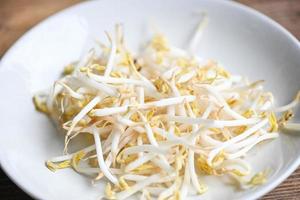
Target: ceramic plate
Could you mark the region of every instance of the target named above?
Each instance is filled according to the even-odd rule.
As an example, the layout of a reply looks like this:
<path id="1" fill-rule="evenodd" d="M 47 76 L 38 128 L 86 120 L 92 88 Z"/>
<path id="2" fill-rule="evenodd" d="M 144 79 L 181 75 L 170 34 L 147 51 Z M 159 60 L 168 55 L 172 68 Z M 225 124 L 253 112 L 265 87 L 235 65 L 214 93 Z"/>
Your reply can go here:
<path id="1" fill-rule="evenodd" d="M 279 25 L 265 16 L 249 8 L 230 1 L 196 0 L 103 0 L 82 3 L 65 10 L 47 19 L 25 34 L 6 54 L 1 60 L 0 73 L 0 89 L 1 93 L 0 108 L 1 135 L 0 140 L 0 159 L 2 168 L 21 188 L 32 196 L 39 199 L 97 199 L 104 190 L 102 183 L 92 186 L 87 178 L 77 174 L 71 170 L 63 170 L 53 173 L 45 167 L 44 160 L 61 154 L 63 149 L 63 140 L 47 117 L 35 111 L 31 98 L 35 92 L 49 87 L 59 76 L 65 65 L 80 58 L 80 56 L 90 48 L 94 38 L 103 39 L 105 30 L 112 31 L 115 24 L 120 23 L 124 24 L 127 43 L 131 49 L 136 49 L 138 44 L 147 37 L 149 24 L 153 24 L 169 37 L 171 42 L 183 48 L 199 20 L 199 12 L 206 12 L 209 18 L 209 24 L 205 30 L 197 54 L 206 59 L 212 58 L 219 61 L 231 71 L 249 77 L 253 80 L 261 79 L 266 80 L 266 89 L 273 92 L 279 105 L 287 103 L 293 98 L 300 86 L 300 49 L 299 42 L 289 33 Z M 216 180 L 208 179 L 209 190 L 202 199 L 255 199 L 271 190 L 281 182 L 296 169 L 300 161 L 300 136 L 292 133 L 288 134 L 281 133 L 279 139 L 264 145 L 259 145 L 247 158 L 253 165 L 255 170 L 272 169 L 268 182 L 264 185 L 247 191 L 239 191 L 227 186 Z"/>

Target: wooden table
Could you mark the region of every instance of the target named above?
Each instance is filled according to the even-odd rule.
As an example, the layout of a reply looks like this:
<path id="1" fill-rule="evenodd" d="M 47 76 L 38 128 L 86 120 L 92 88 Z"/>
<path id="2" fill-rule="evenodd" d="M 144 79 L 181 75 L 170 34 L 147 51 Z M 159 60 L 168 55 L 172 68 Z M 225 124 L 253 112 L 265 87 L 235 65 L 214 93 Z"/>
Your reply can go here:
<path id="1" fill-rule="evenodd" d="M 79 2 L 82 0 L 1 0 L 0 3 L 0 58 L 8 48 L 26 31 L 40 21 L 50 15 L 64 8 Z M 300 40 L 300 0 L 237 0 L 240 2 L 256 9 L 266 14 L 284 26 Z M 293 200 L 300 199 L 300 167 L 290 177 L 279 186 L 261 199 L 266 200 L 284 199 Z M 0 199 L 32 199 L 21 190 L 11 181 L 7 177 L 0 169 Z"/>

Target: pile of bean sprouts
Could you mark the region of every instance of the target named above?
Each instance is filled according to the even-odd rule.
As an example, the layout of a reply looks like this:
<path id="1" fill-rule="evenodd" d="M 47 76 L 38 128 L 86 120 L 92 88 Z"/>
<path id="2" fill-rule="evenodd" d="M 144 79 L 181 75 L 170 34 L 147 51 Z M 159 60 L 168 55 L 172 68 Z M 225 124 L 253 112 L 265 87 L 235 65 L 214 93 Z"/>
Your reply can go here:
<path id="1" fill-rule="evenodd" d="M 203 27 L 202 22 L 186 50 L 171 46 L 165 36 L 157 32 L 142 50 L 135 54 L 126 49 L 121 25 L 117 25 L 114 35 L 107 34 L 109 45 L 99 44 L 102 53 L 98 54 L 93 50 L 76 64 L 71 64 L 64 68 L 63 77 L 56 81 L 51 91 L 38 93 L 34 98 L 36 108 L 50 116 L 65 132 L 65 147 L 63 155 L 47 160 L 46 165 L 52 171 L 65 168 L 73 168 L 76 172 L 91 177 L 94 183 L 100 180 L 106 181 L 105 199 L 125 199 L 137 193 L 141 199 L 185 199 L 192 195 L 200 195 L 207 191 L 207 187 L 201 178 L 203 175 L 228 176 L 242 188 L 248 188 L 265 183 L 267 174 L 263 171 L 253 173 L 250 164 L 243 159 L 248 152 L 261 142 L 279 137 L 278 128 L 300 130 L 300 124 L 289 122 L 293 115 L 291 109 L 296 106 L 300 99 L 300 92 L 291 103 L 281 107 L 275 107 L 273 94 L 263 90 L 263 81 L 250 82 L 247 78 L 229 73 L 218 63 L 212 60 L 204 61 L 195 54 L 193 49 L 197 46 Z M 75 152 L 69 152 L 73 139 L 81 135 L 82 144 L 91 144 Z"/>

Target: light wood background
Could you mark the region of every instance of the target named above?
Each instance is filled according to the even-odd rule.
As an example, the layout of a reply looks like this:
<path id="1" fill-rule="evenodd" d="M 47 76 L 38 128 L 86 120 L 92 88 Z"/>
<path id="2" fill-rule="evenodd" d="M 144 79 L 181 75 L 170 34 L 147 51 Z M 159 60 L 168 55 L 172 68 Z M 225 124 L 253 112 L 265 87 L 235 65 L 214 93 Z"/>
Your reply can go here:
<path id="1" fill-rule="evenodd" d="M 23 34 L 30 28 L 46 17 L 62 9 L 77 3 L 82 0 L 0 0 L 0 58 L 11 45 Z M 260 11 L 274 19 L 286 28 L 300 40 L 300 0 L 237 0 L 240 2 Z M 300 167 L 290 177 L 279 186 L 261 199 L 265 200 L 296 200 L 300 199 Z M 16 186 L 0 169 L 0 199 L 31 199 L 27 195 Z"/>

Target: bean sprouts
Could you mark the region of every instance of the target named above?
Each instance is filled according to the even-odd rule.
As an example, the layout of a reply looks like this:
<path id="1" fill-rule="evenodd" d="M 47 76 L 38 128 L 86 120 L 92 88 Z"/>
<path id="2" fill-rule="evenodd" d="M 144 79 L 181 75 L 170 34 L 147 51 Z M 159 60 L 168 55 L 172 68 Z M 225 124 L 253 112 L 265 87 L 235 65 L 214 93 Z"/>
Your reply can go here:
<path id="1" fill-rule="evenodd" d="M 194 54 L 205 24 L 200 24 L 187 50 L 171 46 L 162 34 L 155 34 L 142 51 L 134 54 L 125 47 L 121 27 L 117 26 L 115 37 L 108 35 L 110 46 L 101 45 L 103 52 L 97 57 L 93 51 L 76 65 L 68 65 L 64 71 L 64 77 L 56 81 L 51 93 L 38 93 L 34 98 L 36 109 L 50 116 L 66 132 L 64 155 L 49 159 L 46 163 L 48 168 L 53 171 L 70 167 L 79 173 L 90 176 L 94 182 L 100 180 L 106 180 L 105 199 L 125 199 L 139 192 L 142 200 L 154 197 L 160 199 L 185 199 L 195 194 L 196 190 L 199 196 L 209 189 L 203 182 L 202 175 L 228 176 L 237 182 L 241 189 L 263 184 L 266 180 L 266 172 L 253 172 L 244 157 L 258 144 L 278 137 L 280 127 L 300 132 L 300 123 L 289 122 L 293 115 L 291 110 L 300 102 L 300 91 L 292 103 L 279 107 L 275 106 L 272 94 L 263 90 L 263 80 L 251 83 L 245 78 L 237 75 L 232 75 L 216 62 L 212 60 L 205 62 Z M 70 147 L 74 145 L 71 141 L 80 137 L 85 147 L 69 154 Z"/>

